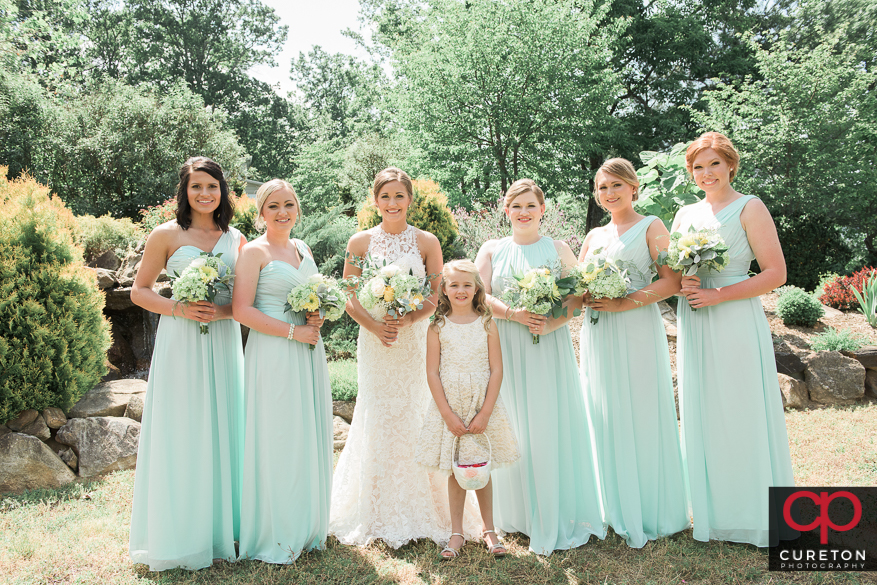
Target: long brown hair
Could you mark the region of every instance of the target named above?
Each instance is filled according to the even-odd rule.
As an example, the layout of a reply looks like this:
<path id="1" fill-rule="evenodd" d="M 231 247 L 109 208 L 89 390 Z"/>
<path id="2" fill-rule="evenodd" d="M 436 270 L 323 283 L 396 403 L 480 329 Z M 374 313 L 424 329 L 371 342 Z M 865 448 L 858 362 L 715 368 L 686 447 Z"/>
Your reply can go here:
<path id="1" fill-rule="evenodd" d="M 449 299 L 444 290 L 444 284 L 452 271 L 460 272 L 472 275 L 476 286 L 476 291 L 472 301 L 474 311 L 481 317 L 485 330 L 489 332 L 489 325 L 492 315 L 492 311 L 486 300 L 486 289 L 475 264 L 471 260 L 461 259 L 444 264 L 442 271 L 442 281 L 439 291 L 438 301 L 432 326 L 439 330 L 444 324 L 446 315 L 450 313 L 451 307 Z"/>
<path id="2" fill-rule="evenodd" d="M 191 207 L 188 201 L 188 187 L 191 174 L 195 171 L 204 171 L 220 183 L 220 204 L 213 213 L 213 219 L 216 225 L 224 232 L 228 231 L 229 224 L 234 214 L 234 204 L 230 197 L 230 190 L 219 164 L 206 157 L 199 156 L 189 158 L 182 166 L 179 173 L 180 181 L 177 187 L 176 196 L 177 202 L 176 219 L 179 226 L 184 230 L 189 228 L 192 222 L 191 213 Z"/>

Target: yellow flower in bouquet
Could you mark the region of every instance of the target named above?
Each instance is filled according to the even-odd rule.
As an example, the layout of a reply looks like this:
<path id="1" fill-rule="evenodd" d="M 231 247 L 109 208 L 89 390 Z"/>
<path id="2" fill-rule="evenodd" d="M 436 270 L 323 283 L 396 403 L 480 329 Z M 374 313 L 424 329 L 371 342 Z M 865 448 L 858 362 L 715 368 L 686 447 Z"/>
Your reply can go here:
<path id="1" fill-rule="evenodd" d="M 305 309 L 312 312 L 317 310 L 319 308 L 320 304 L 318 295 L 315 293 L 311 293 L 307 300 L 304 304 Z"/>
<path id="2" fill-rule="evenodd" d="M 393 301 L 395 297 L 395 292 L 393 288 L 388 286 L 384 289 L 383 300 L 388 303 Z"/>

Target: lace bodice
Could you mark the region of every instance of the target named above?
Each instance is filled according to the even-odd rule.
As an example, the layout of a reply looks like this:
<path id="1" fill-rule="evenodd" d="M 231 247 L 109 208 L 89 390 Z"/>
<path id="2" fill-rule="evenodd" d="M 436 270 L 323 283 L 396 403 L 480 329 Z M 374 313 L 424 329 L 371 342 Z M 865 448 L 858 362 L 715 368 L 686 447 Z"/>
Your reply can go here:
<path id="1" fill-rule="evenodd" d="M 379 225 L 369 231 L 371 237 L 368 248 L 368 254 L 377 260 L 385 260 L 389 263 L 393 263 L 405 269 L 411 268 L 416 276 L 422 277 L 426 275 L 426 270 L 417 242 L 417 229 L 410 225 L 401 234 L 389 234 Z"/>
<path id="2" fill-rule="evenodd" d="M 440 375 L 443 382 L 463 376 L 485 378 L 489 378 L 489 364 L 487 340 L 487 333 L 480 318 L 470 324 L 457 324 L 446 318 L 439 332 L 441 347 Z"/>

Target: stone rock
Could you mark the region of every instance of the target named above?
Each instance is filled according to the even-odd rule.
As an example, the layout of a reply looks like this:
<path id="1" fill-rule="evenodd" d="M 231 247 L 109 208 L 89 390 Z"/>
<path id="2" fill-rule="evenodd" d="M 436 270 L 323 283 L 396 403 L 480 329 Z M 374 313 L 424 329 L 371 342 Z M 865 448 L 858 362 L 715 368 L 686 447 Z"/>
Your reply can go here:
<path id="1" fill-rule="evenodd" d="M 63 444 L 71 446 L 78 457 L 79 471 L 81 477 L 89 477 L 113 471 L 134 468 L 136 464 L 137 450 L 141 426 L 138 422 L 127 418 L 107 416 L 92 418 L 74 418 L 58 431 L 57 440 Z"/>
<path id="2" fill-rule="evenodd" d="M 124 379 L 101 383 L 84 395 L 68 412 L 68 418 L 105 417 L 122 417 L 132 396 L 138 394 L 145 394 L 147 385 L 144 381 L 133 379 Z"/>
<path id="3" fill-rule="evenodd" d="M 821 319 L 841 317 L 845 314 L 842 311 L 826 305 L 822 305 L 824 310 L 824 314 Z"/>
<path id="4" fill-rule="evenodd" d="M 88 262 L 88 266 L 109 271 L 115 271 L 119 269 L 122 263 L 114 251 L 110 250 Z"/>
<path id="5" fill-rule="evenodd" d="M 0 437 L 4 436 L 4 435 L 9 433 L 12 432 L 7 426 L 0 424 Z"/>
<path id="6" fill-rule="evenodd" d="M 66 424 L 67 418 L 61 409 L 56 407 L 48 407 L 42 412 L 42 416 L 45 421 L 47 426 L 51 429 L 57 429 Z"/>
<path id="7" fill-rule="evenodd" d="M 136 394 L 131 397 L 125 411 L 124 416 L 138 422 L 142 422 L 142 418 L 145 394 Z"/>
<path id="8" fill-rule="evenodd" d="M 136 273 L 139 268 L 140 261 L 142 260 L 142 251 L 134 251 L 127 255 L 122 262 L 116 273 L 117 280 L 120 286 L 125 287 L 132 287 Z"/>
<path id="9" fill-rule="evenodd" d="M 131 286 L 111 289 L 106 291 L 106 295 L 105 308 L 114 311 L 122 311 L 136 306 L 134 305 L 130 298 Z"/>
<path id="10" fill-rule="evenodd" d="M 51 449 L 36 437 L 14 432 L 0 436 L 0 468 L 3 472 L 0 476 L 0 493 L 9 492 L 18 492 L 29 489 L 44 488 L 58 488 L 74 480 L 76 476 L 62 460 L 53 453 Z"/>
<path id="11" fill-rule="evenodd" d="M 160 278 L 154 286 L 153 285 L 153 290 L 158 294 L 166 298 L 171 298 L 172 294 L 172 285 L 168 280 L 162 281 Z"/>
<path id="12" fill-rule="evenodd" d="M 60 443 L 56 440 L 54 436 L 43 442 L 56 454 L 59 454 L 69 447 Z"/>
<path id="13" fill-rule="evenodd" d="M 775 360 L 778 374 L 783 374 L 799 380 L 803 380 L 803 373 L 806 367 L 804 361 L 796 354 L 788 350 L 780 349 L 775 350 Z"/>
<path id="14" fill-rule="evenodd" d="M 872 398 L 877 398 L 877 369 L 873 368 L 869 368 L 866 370 L 865 387 L 865 395 L 866 395 Z"/>
<path id="15" fill-rule="evenodd" d="M 107 353 L 107 358 L 120 372 L 120 377 L 129 374 L 135 370 L 136 362 L 132 347 L 124 334 L 123 326 L 116 322 L 120 320 L 116 317 L 111 317 L 111 333 L 113 342 Z"/>
<path id="16" fill-rule="evenodd" d="M 805 360 L 806 367 L 804 375 L 811 400 L 824 404 L 851 404 L 864 395 L 865 369 L 858 361 L 834 351 L 821 351 L 809 355 Z"/>
<path id="17" fill-rule="evenodd" d="M 99 289 L 104 290 L 112 288 L 116 284 L 116 280 L 114 272 L 101 268 L 95 268 L 94 271 L 95 272 Z"/>
<path id="18" fill-rule="evenodd" d="M 351 424 L 355 406 L 355 402 L 351 401 L 347 401 L 333 400 L 333 415 L 338 416 L 345 420 L 347 422 Z"/>
<path id="19" fill-rule="evenodd" d="M 122 375 L 119 369 L 114 365 L 107 360 L 104 365 L 107 367 L 107 373 L 101 378 L 101 382 L 106 382 L 121 379 Z"/>
<path id="20" fill-rule="evenodd" d="M 841 351 L 846 356 L 855 359 L 861 363 L 864 367 L 873 369 L 877 368 L 877 346 L 864 346 L 855 352 Z"/>
<path id="21" fill-rule="evenodd" d="M 669 341 L 675 342 L 677 339 L 677 320 L 676 313 L 672 307 L 665 301 L 660 301 L 658 305 L 663 321 L 666 334 Z"/>
<path id="22" fill-rule="evenodd" d="M 778 378 L 780 388 L 782 395 L 783 407 L 802 409 L 809 403 L 807 385 L 803 382 L 791 376 L 779 373 Z"/>
<path id="23" fill-rule="evenodd" d="M 349 432 L 350 426 L 341 416 L 334 416 L 333 421 L 333 429 L 334 441 L 342 441 L 346 442 Z"/>
<path id="24" fill-rule="evenodd" d="M 156 277 L 156 282 L 158 283 L 169 282 L 169 278 L 167 274 L 166 269 L 162 269 L 157 278 Z"/>
<path id="25" fill-rule="evenodd" d="M 34 421 L 20 429 L 20 433 L 31 435 L 36 437 L 43 441 L 48 440 L 51 436 L 51 431 L 42 416 L 37 416 Z"/>
<path id="26" fill-rule="evenodd" d="M 346 441 L 339 440 L 335 440 L 333 443 L 333 450 L 338 450 L 343 449 L 346 443 Z"/>
<path id="27" fill-rule="evenodd" d="M 72 448 L 68 448 L 60 453 L 59 452 L 59 457 L 69 468 L 75 472 L 78 466 L 78 458 Z"/>
<path id="28" fill-rule="evenodd" d="M 13 431 L 20 431 L 25 427 L 34 422 L 39 415 L 38 411 L 31 409 L 23 411 L 14 419 L 7 422 L 6 426 Z"/>

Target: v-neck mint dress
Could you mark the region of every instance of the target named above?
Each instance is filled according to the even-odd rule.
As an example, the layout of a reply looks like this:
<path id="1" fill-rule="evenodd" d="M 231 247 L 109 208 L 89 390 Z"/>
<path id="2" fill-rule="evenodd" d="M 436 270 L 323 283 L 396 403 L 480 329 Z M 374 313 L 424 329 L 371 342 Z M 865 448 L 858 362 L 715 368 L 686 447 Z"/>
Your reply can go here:
<path id="1" fill-rule="evenodd" d="M 246 429 L 241 516 L 240 559 L 256 559 L 272 563 L 291 563 L 304 551 L 324 548 L 328 530 L 333 462 L 333 424 L 330 382 L 322 339 L 312 351 L 307 344 L 250 330 L 247 342 L 245 362 Z M 302 259 L 298 269 L 283 261 L 271 261 L 260 272 L 253 306 L 270 317 L 298 325 L 306 324 L 306 314 L 284 312 L 284 306 L 289 292 L 319 271 L 302 241 L 294 240 Z"/>
<path id="2" fill-rule="evenodd" d="M 503 362 L 503 380 L 500 392 L 518 441 L 521 458 L 517 464 L 493 471 L 494 516 L 496 527 L 506 532 L 522 532 L 530 537 L 530 551 L 549 556 L 554 550 L 574 548 L 585 544 L 592 534 L 604 539 L 606 533 L 601 510 L 593 448 L 592 430 L 583 394 L 568 325 L 541 336 L 538 344 L 532 344 L 532 335 L 526 327 L 518 323 L 497 319 Z M 521 246 L 509 237 L 498 241 L 492 256 L 492 295 L 499 296 L 506 286 L 506 279 L 543 265 L 551 265 L 559 261 L 553 239 L 544 237 L 534 244 Z"/>
<path id="3" fill-rule="evenodd" d="M 641 548 L 649 541 L 685 530 L 690 525 L 667 338 L 657 303 L 621 312 L 597 312 L 589 308 L 580 332 L 581 379 L 593 423 L 603 505 L 607 522 L 631 547 Z M 609 235 L 595 241 L 592 249 L 600 248 L 609 259 L 624 262 L 631 267 L 629 292 L 637 291 L 650 284 L 654 273 L 646 236 L 649 226 L 659 218 L 648 216 L 619 236 Z M 599 315 L 597 324 L 591 324 L 590 316 Z"/>
<path id="4" fill-rule="evenodd" d="M 129 553 L 133 562 L 147 564 L 152 572 L 175 568 L 196 569 L 210 566 L 214 558 L 234 560 L 239 526 L 241 459 L 243 447 L 243 360 L 240 325 L 230 318 L 209 323 L 209 334 L 201 334 L 198 322 L 180 317 L 160 316 L 150 370 L 139 442 L 130 532 Z M 240 231 L 230 227 L 220 238 L 212 250 L 233 273 L 241 239 Z M 180 273 L 203 251 L 187 244 L 176 250 L 167 261 L 167 272 Z M 220 290 L 214 303 L 224 305 L 231 302 L 231 291 Z"/>
<path id="5" fill-rule="evenodd" d="M 692 311 L 686 300 L 681 297 L 678 308 L 679 323 L 677 357 L 683 448 L 692 505 L 694 539 L 702 541 L 715 539 L 769 546 L 769 520 L 771 512 L 768 486 L 794 486 L 787 434 L 770 330 L 759 297 L 726 302 Z M 692 225 L 697 229 L 716 227 L 729 247 L 730 264 L 721 272 L 698 271 L 703 289 L 732 285 L 747 280 L 750 263 L 755 257 L 740 220 L 741 211 L 754 196 L 743 196 L 714 215 L 706 205 L 684 214 L 675 231 L 687 232 Z"/>

